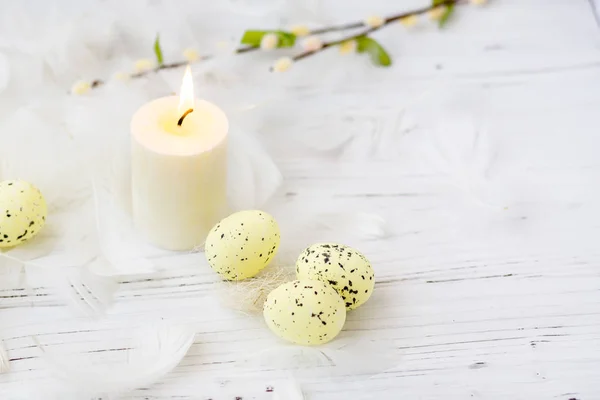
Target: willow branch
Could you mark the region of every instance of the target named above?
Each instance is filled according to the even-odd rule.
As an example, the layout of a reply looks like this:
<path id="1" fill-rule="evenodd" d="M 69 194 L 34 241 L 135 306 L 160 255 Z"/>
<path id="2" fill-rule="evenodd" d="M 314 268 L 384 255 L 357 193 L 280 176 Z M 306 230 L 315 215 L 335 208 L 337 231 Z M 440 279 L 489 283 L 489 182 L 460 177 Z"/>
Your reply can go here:
<path id="1" fill-rule="evenodd" d="M 309 31 L 309 35 L 315 35 L 333 32 L 355 29 L 362 27 L 365 25 L 363 21 L 357 21 L 359 22 L 354 22 L 336 26 L 320 28 Z"/>
<path id="2" fill-rule="evenodd" d="M 130 75 L 130 78 L 140 78 L 148 75 L 154 73 L 164 70 L 175 69 L 189 64 L 189 61 L 181 61 L 179 62 L 170 63 L 166 64 L 162 64 L 156 68 L 136 73 Z M 91 88 L 95 88 L 106 84 L 106 82 L 102 80 L 94 80 L 91 84 Z M 198 61 L 203 61 L 212 58 L 212 56 L 205 56 Z"/>
<path id="3" fill-rule="evenodd" d="M 157 67 L 153 69 L 138 72 L 130 75 L 130 78 L 139 78 L 155 73 L 157 73 L 163 70 L 175 69 L 186 65 L 190 63 L 189 61 L 180 61 L 172 63 L 162 64 Z M 246 46 L 235 49 L 235 54 L 240 54 L 253 51 L 261 49 L 257 46 Z M 105 84 L 106 82 L 98 79 L 91 82 L 91 88 L 96 88 Z M 214 57 L 214 55 L 208 55 L 201 58 L 196 61 L 205 61 Z"/>
<path id="4" fill-rule="evenodd" d="M 291 58 L 295 62 L 316 54 L 328 48 L 336 46 L 346 42 L 354 40 L 361 37 L 367 36 L 372 33 L 383 28 L 391 23 L 407 17 L 415 16 L 424 14 L 436 8 L 451 5 L 457 5 L 462 3 L 464 1 L 458 0 L 447 0 L 438 4 L 399 14 L 387 17 L 382 25 L 369 28 L 355 34 L 334 41 L 324 42 L 321 48 L 314 50 L 301 53 Z M 361 27 L 365 24 L 361 22 L 321 29 L 319 33 L 323 33 Z"/>
<path id="5" fill-rule="evenodd" d="M 297 55 L 292 58 L 293 61 L 298 61 L 318 53 L 328 48 L 362 37 L 366 36 L 394 22 L 407 17 L 424 14 L 438 7 L 461 4 L 466 2 L 466 0 L 446 0 L 434 5 L 390 16 L 384 19 L 384 23 L 376 27 L 370 27 L 362 31 L 338 40 L 325 42 L 321 48 L 317 50 L 304 52 Z M 307 33 L 310 35 L 315 35 L 361 28 L 367 26 L 362 20 L 354 22 L 311 30 Z M 162 64 L 153 69 L 139 72 L 130 75 L 131 78 L 140 78 L 165 70 L 178 68 L 189 64 L 189 61 L 180 61 L 172 63 Z M 259 50 L 260 46 L 243 46 L 235 49 L 234 54 L 241 54 Z M 91 82 L 91 88 L 96 88 L 103 85 L 107 82 L 98 79 Z M 207 55 L 196 61 L 204 61 L 213 58 L 215 55 Z"/>
<path id="6" fill-rule="evenodd" d="M 249 52 L 260 49 L 260 47 L 258 46 L 246 46 L 248 47 L 237 48 L 235 51 L 236 54 L 239 54 Z"/>
<path id="7" fill-rule="evenodd" d="M 424 8 L 412 11 L 394 15 L 386 18 L 384 25 L 388 23 L 393 22 L 406 17 L 415 15 L 419 15 L 431 10 L 436 7 L 459 3 L 459 0 L 448 0 L 440 3 L 434 6 L 434 5 Z M 362 21 L 358 21 L 334 26 L 315 29 L 309 32 L 310 35 L 315 35 L 333 32 L 336 32 L 360 28 L 365 26 L 365 23 Z"/>

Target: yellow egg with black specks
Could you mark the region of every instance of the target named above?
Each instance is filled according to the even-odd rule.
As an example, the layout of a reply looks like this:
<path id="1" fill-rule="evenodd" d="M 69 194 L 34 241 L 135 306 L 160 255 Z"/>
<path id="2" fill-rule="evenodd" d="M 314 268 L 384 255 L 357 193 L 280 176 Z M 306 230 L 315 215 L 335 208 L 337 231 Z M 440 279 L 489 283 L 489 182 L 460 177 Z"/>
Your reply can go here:
<path id="1" fill-rule="evenodd" d="M 294 343 L 302 345 L 316 345 L 329 342 L 337 336 L 343 328 L 346 318 L 346 310 L 343 300 L 332 287 L 319 281 L 298 280 L 283 284 L 269 294 L 264 305 L 263 316 L 268 326 L 277 336 Z"/>
<path id="2" fill-rule="evenodd" d="M 18 180 L 0 181 L 0 248 L 12 247 L 20 244 L 32 238 L 44 227 L 47 214 L 47 206 L 44 198 L 40 191 L 34 186 L 27 182 Z"/>
<path id="3" fill-rule="evenodd" d="M 280 231 L 277 223 L 271 215 L 263 211 L 257 210 L 245 210 L 233 214 L 222 220 L 212 228 L 207 237 L 205 244 L 205 254 L 208 262 L 214 270 L 227 280 L 241 280 L 253 277 L 268 265 L 274 257 L 280 244 Z"/>
<path id="4" fill-rule="evenodd" d="M 373 292 L 375 282 L 373 269 L 368 259 L 357 250 L 345 245 L 334 243 L 318 243 L 310 246 L 301 253 L 296 263 L 297 279 L 304 279 L 319 280 L 332 286 L 344 300 L 346 308 L 350 310 L 357 308 L 366 302 Z"/>

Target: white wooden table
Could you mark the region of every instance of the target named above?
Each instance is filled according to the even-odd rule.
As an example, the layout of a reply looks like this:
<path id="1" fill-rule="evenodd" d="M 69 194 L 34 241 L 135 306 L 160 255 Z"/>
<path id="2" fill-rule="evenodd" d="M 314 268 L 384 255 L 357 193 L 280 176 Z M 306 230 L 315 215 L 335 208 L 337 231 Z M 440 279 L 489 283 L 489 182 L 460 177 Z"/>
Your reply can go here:
<path id="1" fill-rule="evenodd" d="M 372 260 L 378 280 L 372 301 L 348 316 L 345 335 L 379 341 L 379 351 L 389 353 L 392 363 L 376 361 L 384 354 L 360 354 L 359 346 L 349 351 L 351 361 L 361 365 L 354 376 L 319 376 L 318 371 L 297 379 L 309 399 L 600 399 L 600 254 L 597 243 L 600 226 L 599 108 L 600 104 L 600 32 L 591 3 L 585 0 L 495 0 L 485 8 L 464 7 L 442 32 L 424 21 L 412 31 L 393 25 L 375 35 L 394 57 L 393 68 L 385 70 L 368 66 L 362 58 L 341 58 L 333 51 L 305 60 L 287 74 L 244 79 L 248 92 L 273 89 L 279 100 L 268 104 L 253 122 L 284 176 L 283 186 L 266 208 L 282 221 L 283 238 L 294 236 L 292 220 L 317 216 L 346 215 L 354 222 L 332 229 L 326 223 L 297 239 L 298 247 L 323 239 L 344 240 L 361 249 Z M 0 399 L 64 398 L 48 389 L 42 398 L 39 391 L 53 373 L 31 336 L 35 336 L 54 354 L 86 354 L 99 363 L 127 362 L 129 334 L 149 324 L 189 316 L 199 326 L 195 341 L 182 363 L 155 384 L 124 394 L 125 399 L 199 399 L 268 398 L 263 389 L 290 377 L 281 371 L 253 371 L 241 376 L 233 366 L 272 337 L 259 318 L 229 314 L 217 315 L 203 302 L 215 295 L 213 271 L 198 267 L 198 254 L 192 254 L 175 269 L 166 268 L 155 274 L 121 280 L 115 303 L 105 316 L 92 319 L 77 315 L 33 275 L 34 299 L 19 285 L 4 286 L 0 294 L 0 333 L 11 361 L 11 371 L 0 376 Z M 352 21 L 373 13 L 389 14 L 422 5 L 418 0 L 398 3 L 383 0 L 338 2 L 327 0 L 320 3 L 324 23 Z M 265 27 L 295 20 L 287 13 L 284 19 L 233 15 L 226 8 L 200 2 L 185 6 L 199 14 L 210 12 L 220 17 L 203 27 L 208 36 L 212 31 L 235 33 L 263 22 Z M 273 56 L 260 54 L 247 56 L 248 75 L 264 69 Z"/>

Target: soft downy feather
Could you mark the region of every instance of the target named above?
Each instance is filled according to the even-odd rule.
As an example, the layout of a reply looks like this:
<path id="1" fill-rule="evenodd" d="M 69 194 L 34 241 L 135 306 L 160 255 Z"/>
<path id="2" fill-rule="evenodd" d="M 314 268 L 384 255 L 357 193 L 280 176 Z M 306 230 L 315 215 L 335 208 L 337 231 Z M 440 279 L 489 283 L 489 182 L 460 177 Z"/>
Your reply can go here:
<path id="1" fill-rule="evenodd" d="M 334 242 L 359 248 L 368 243 L 385 239 L 393 235 L 392 229 L 385 218 L 378 214 L 369 212 L 355 212 L 343 210 L 335 211 L 313 209 L 311 212 L 303 211 L 308 206 L 304 205 L 302 209 L 285 210 L 286 217 L 278 218 L 283 237 L 289 238 L 280 246 L 279 255 L 284 263 L 295 265 L 298 256 L 307 246 L 321 242 Z"/>
<path id="2" fill-rule="evenodd" d="M 273 393 L 273 400 L 304 400 L 305 397 L 301 388 L 298 382 L 295 379 L 291 378 L 286 381 L 278 384 L 276 389 Z"/>
<path id="3" fill-rule="evenodd" d="M 131 204 L 130 183 L 129 128 L 130 117 L 145 100 L 144 94 L 133 88 L 129 90 L 123 86 L 113 85 L 106 89 L 106 93 L 91 98 L 74 98 L 70 100 L 72 115 L 67 117 L 67 124 L 81 150 L 83 162 L 92 187 L 95 221 L 95 238 L 98 244 L 96 260 L 100 261 L 92 265 L 93 271 L 100 275 L 111 276 L 145 274 L 155 271 L 154 265 L 145 257 L 166 253 L 144 243 L 135 232 L 130 212 Z M 120 99 L 118 104 L 111 100 L 116 97 Z M 97 131 L 103 131 L 104 135 L 98 135 Z"/>
<path id="4" fill-rule="evenodd" d="M 66 299 L 70 305 L 80 310 L 83 314 L 91 317 L 104 314 L 111 304 L 118 287 L 117 282 L 110 277 L 105 277 L 94 274 L 86 267 L 82 268 L 70 268 L 58 275 L 53 287 L 57 294 Z M 46 270 L 50 282 L 56 274 L 52 271 Z"/>
<path id="5" fill-rule="evenodd" d="M 313 89 L 316 93 L 309 92 L 299 99 L 283 98 L 276 106 L 275 114 L 291 115 L 300 122 L 296 125 L 284 128 L 290 132 L 281 145 L 289 146 L 290 140 L 295 148 L 309 150 L 313 156 L 317 152 L 349 162 L 356 162 L 372 160 L 398 161 L 398 156 L 402 153 L 408 139 L 405 133 L 410 130 L 407 111 L 412 105 L 420 102 L 427 97 L 430 90 L 408 90 L 399 95 L 394 95 L 394 105 L 390 106 L 389 95 L 383 93 L 381 99 L 373 98 L 367 105 L 360 102 L 361 97 L 349 97 L 344 90 L 334 86 L 329 90 L 331 99 L 326 113 L 316 108 L 319 103 L 309 101 L 327 88 Z M 281 140 L 276 133 L 269 138 L 271 142 L 276 143 Z M 312 115 L 310 119 L 304 118 L 305 115 Z M 323 134 L 324 129 L 328 134 Z M 371 66 L 367 66 L 371 72 Z"/>
<path id="6" fill-rule="evenodd" d="M 218 105 L 227 113 L 230 125 L 228 135 L 228 170 L 227 187 L 229 208 L 233 211 L 260 208 L 273 196 L 281 185 L 283 178 L 279 168 L 270 155 L 262 141 L 260 123 L 261 117 L 277 99 L 280 94 L 276 91 L 258 91 L 250 82 L 246 82 L 243 70 L 239 70 L 240 64 L 239 57 L 229 56 L 220 56 L 194 68 L 195 83 L 201 88 L 203 96 Z M 247 62 L 241 65 L 247 69 Z"/>
<path id="7" fill-rule="evenodd" d="M 18 283 L 12 285 L 13 288 L 24 289 L 25 293 L 33 299 L 37 295 L 29 282 L 28 276 L 32 275 L 53 293 L 57 295 L 73 308 L 84 315 L 93 317 L 104 313 L 111 305 L 118 286 L 117 282 L 110 277 L 105 277 L 92 273 L 88 265 L 82 266 L 74 266 L 64 265 L 68 258 L 51 255 L 44 257 L 29 259 L 32 254 L 23 249 L 19 249 L 18 253 L 0 253 L 0 257 L 8 261 L 8 265 L 3 265 L 3 269 L 6 270 L 18 268 Z M 101 261 L 96 259 L 91 261 L 92 265 Z"/>
<path id="8" fill-rule="evenodd" d="M 361 239 L 368 240 L 383 239 L 391 235 L 390 229 L 385 219 L 379 215 L 373 213 L 359 212 L 340 212 L 338 213 L 327 213 L 321 214 L 315 218 L 315 227 L 329 231 L 349 232 L 353 235 Z"/>
<path id="9" fill-rule="evenodd" d="M 266 369 L 286 372 L 298 380 L 321 378 L 342 379 L 346 377 L 361 375 L 373 376 L 394 367 L 398 363 L 399 354 L 393 343 L 388 340 L 363 338 L 352 332 L 342 332 L 339 337 L 328 343 L 318 346 L 302 346 L 280 342 L 274 338 L 267 339 L 268 343 L 264 343 L 259 351 L 253 353 L 235 365 L 242 373 Z"/>
<path id="10" fill-rule="evenodd" d="M 9 357 L 7 353 L 6 348 L 4 344 L 4 341 L 0 340 L 0 374 L 3 373 L 8 372 L 10 369 L 10 364 Z"/>
<path id="11" fill-rule="evenodd" d="M 48 103 L 44 106 L 34 104 L 19 109 L 15 115 L 4 122 L 3 130 L 6 144 L 0 151 L 2 166 L 0 173 L 1 179 L 23 179 L 40 188 L 48 204 L 49 214 L 46 226 L 35 238 L 15 248 L 3 250 L 2 255 L 30 271 L 36 270 L 48 275 L 47 281 L 51 290 L 55 291 L 69 302 L 73 301 L 84 309 L 87 314 L 105 309 L 110 302 L 109 298 L 114 292 L 114 282 L 108 282 L 89 273 L 87 267 L 97 254 L 97 245 L 90 235 L 93 231 L 93 223 L 90 205 L 90 184 L 80 172 L 80 166 L 72 138 L 64 131 L 61 121 L 55 116 L 61 114 L 61 104 Z"/>
<path id="12" fill-rule="evenodd" d="M 441 84 L 438 88 L 432 91 L 420 101 L 413 104 L 406 112 L 417 121 L 419 133 L 425 137 L 428 151 L 424 155 L 436 170 L 449 176 L 451 183 L 477 204 L 484 207 L 502 209 L 505 200 L 500 192 L 492 188 L 493 169 L 497 161 L 499 145 L 490 134 L 489 127 L 484 124 L 484 115 L 490 111 L 486 105 L 484 89 L 475 86 L 457 87 L 447 84 Z"/>
<path id="13" fill-rule="evenodd" d="M 229 131 L 228 176 L 228 202 L 233 211 L 257 208 L 261 206 L 272 196 L 282 183 L 283 178 L 281 173 L 276 165 L 259 141 L 251 132 L 245 132 L 235 125 Z"/>
<path id="14" fill-rule="evenodd" d="M 136 233 L 130 215 L 126 214 L 122 209 L 115 205 L 110 189 L 105 186 L 101 186 L 99 181 L 94 180 L 94 193 L 96 224 L 99 242 L 100 258 L 102 262 L 93 264 L 92 269 L 95 273 L 105 276 L 112 276 L 146 274 L 153 272 L 157 269 L 152 262 L 143 256 L 159 252 L 142 241 Z"/>
<path id="15" fill-rule="evenodd" d="M 118 397 L 136 388 L 147 387 L 163 377 L 179 364 L 184 357 L 194 341 L 195 334 L 193 330 L 186 326 L 172 326 L 160 325 L 140 330 L 138 334 L 138 339 L 124 349 L 127 353 L 127 363 L 111 364 L 94 364 L 89 353 L 72 356 L 61 354 L 46 347 L 35 339 L 44 359 L 58 379 L 57 385 L 61 394 L 61 399 L 80 399 L 84 396 Z"/>
<path id="16" fill-rule="evenodd" d="M 548 220 L 533 218 L 537 213 L 542 212 L 535 201 L 548 198 L 532 182 L 528 167 L 534 155 L 519 155 L 519 148 L 514 145 L 521 142 L 522 138 L 515 140 L 510 121 L 503 118 L 490 118 L 490 114 L 500 113 L 494 117 L 502 116 L 503 111 L 491 106 L 494 96 L 487 96 L 487 89 L 480 85 L 448 83 L 441 85 L 421 102 L 416 104 L 407 111 L 417 123 L 416 133 L 421 137 L 422 144 L 420 157 L 428 173 L 438 174 L 450 188 L 436 213 L 449 219 L 453 230 L 458 232 L 474 244 L 483 238 L 495 238 L 503 241 L 510 236 L 515 241 L 524 227 L 516 215 L 528 214 L 527 229 L 533 229 L 537 221 Z M 486 122 L 495 119 L 507 124 L 499 127 Z M 543 241 L 539 235 L 529 235 Z M 550 232 L 558 230 L 544 230 Z"/>
<path id="17" fill-rule="evenodd" d="M 29 295 L 34 296 L 27 278 L 32 274 L 36 274 L 39 281 L 52 292 L 61 297 L 65 302 L 85 315 L 91 316 L 102 314 L 112 303 L 113 296 L 117 289 L 117 284 L 113 279 L 100 276 L 91 272 L 90 268 L 104 261 L 96 255 L 94 237 L 86 236 L 86 232 L 78 228 L 86 223 L 79 217 L 80 213 L 75 212 L 72 216 L 63 215 L 59 226 L 42 233 L 31 241 L 8 251 L 0 253 L 0 257 L 7 259 L 13 265 L 17 265 L 21 270 L 21 278 L 19 286 L 24 288 Z"/>
<path id="18" fill-rule="evenodd" d="M 0 52 L 0 94 L 2 93 L 7 86 L 10 79 L 10 74 L 9 63 L 7 58 L 4 54 Z"/>

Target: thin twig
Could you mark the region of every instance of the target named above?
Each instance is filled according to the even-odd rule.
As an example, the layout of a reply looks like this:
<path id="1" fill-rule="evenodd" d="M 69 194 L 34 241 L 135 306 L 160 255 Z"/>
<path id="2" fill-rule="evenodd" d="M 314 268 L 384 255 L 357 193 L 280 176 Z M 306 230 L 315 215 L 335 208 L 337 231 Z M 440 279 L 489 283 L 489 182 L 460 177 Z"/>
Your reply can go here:
<path id="1" fill-rule="evenodd" d="M 156 68 L 136 73 L 130 75 L 130 78 L 139 78 L 143 77 L 152 73 L 156 73 L 163 70 L 173 69 L 181 67 L 186 65 L 190 62 L 186 61 L 177 62 L 166 64 L 162 64 Z M 107 82 L 100 80 L 93 80 L 90 87 L 95 88 L 103 85 Z M 199 59 L 198 61 L 204 61 L 209 59 L 214 56 L 208 55 Z"/>
<path id="2" fill-rule="evenodd" d="M 260 49 L 260 47 L 258 46 L 249 46 L 245 47 L 237 48 L 235 51 L 236 54 L 239 54 L 248 52 Z"/>
<path id="3" fill-rule="evenodd" d="M 358 22 L 354 22 L 336 26 L 320 28 L 318 29 L 310 30 L 309 35 L 315 35 L 327 33 L 332 32 L 341 31 L 359 28 L 365 26 L 364 22 L 360 21 Z"/>

